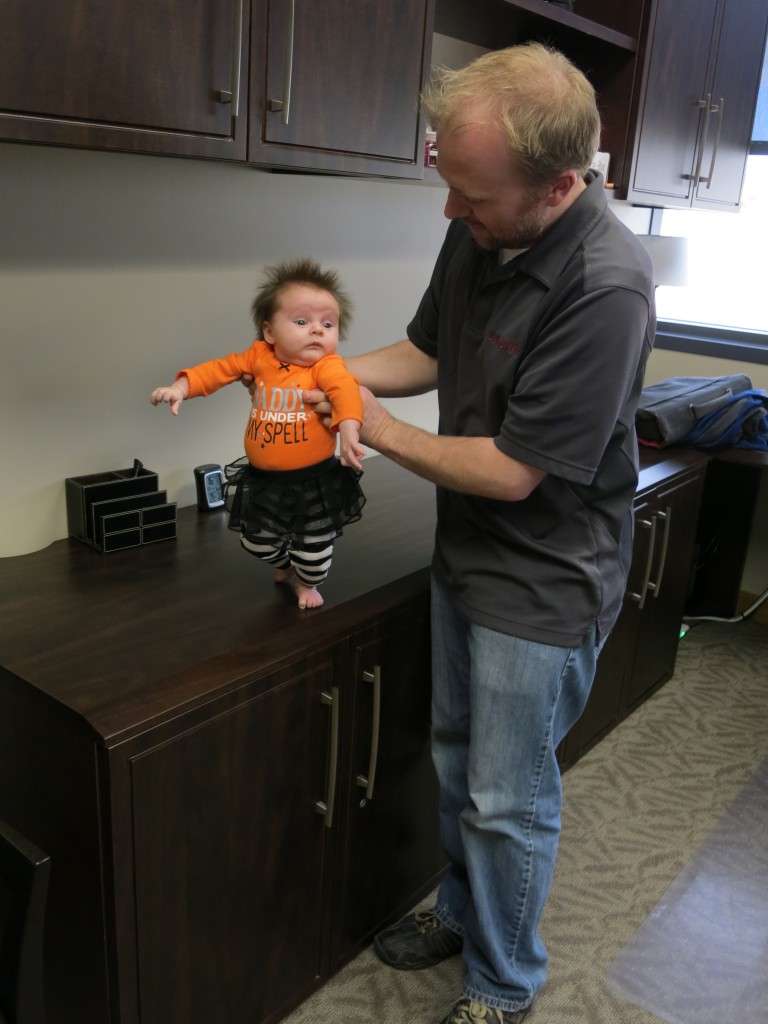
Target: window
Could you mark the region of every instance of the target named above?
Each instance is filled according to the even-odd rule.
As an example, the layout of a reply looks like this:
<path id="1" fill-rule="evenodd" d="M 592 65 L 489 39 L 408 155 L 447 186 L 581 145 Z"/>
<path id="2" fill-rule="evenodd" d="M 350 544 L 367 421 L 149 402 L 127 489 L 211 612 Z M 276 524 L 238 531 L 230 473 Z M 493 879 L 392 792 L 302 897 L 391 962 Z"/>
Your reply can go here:
<path id="1" fill-rule="evenodd" d="M 658 347 L 709 354 L 768 364 L 768 284 L 765 273 L 765 252 L 768 235 L 768 55 L 764 66 L 739 213 L 667 209 L 660 212 L 660 234 L 686 237 L 688 241 L 687 284 L 682 287 L 658 287 L 657 292 L 657 309 L 659 320 Z"/>

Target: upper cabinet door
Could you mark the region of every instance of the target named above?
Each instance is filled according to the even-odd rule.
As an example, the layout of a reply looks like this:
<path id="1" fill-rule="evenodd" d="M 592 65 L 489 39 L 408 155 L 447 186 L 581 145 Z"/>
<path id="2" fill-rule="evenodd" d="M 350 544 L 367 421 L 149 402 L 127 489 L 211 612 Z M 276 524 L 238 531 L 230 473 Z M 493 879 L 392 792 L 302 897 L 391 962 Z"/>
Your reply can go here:
<path id="1" fill-rule="evenodd" d="M 235 117 L 240 82 L 247 83 L 248 0 L 112 0 L 4 0 L 0 15 L 0 138 L 131 151 L 245 159 L 247 88 L 240 95 L 241 117 Z"/>
<path id="2" fill-rule="evenodd" d="M 423 172 L 423 129 L 418 97 L 428 73 L 431 44 L 433 0 L 358 0 L 351 4 L 343 0 L 255 0 L 253 7 L 251 101 L 249 161 L 265 165 L 419 178 Z"/>
<path id="3" fill-rule="evenodd" d="M 703 152 L 701 180 L 697 185 L 694 206 L 703 208 L 712 205 L 719 207 L 737 206 L 740 200 L 761 74 L 764 46 L 768 24 L 768 0 L 751 0 L 747 3 L 737 3 L 730 0 L 725 7 L 719 35 L 714 75 L 711 88 L 711 105 L 716 108 Z"/>
<path id="4" fill-rule="evenodd" d="M 651 25 L 632 175 L 627 199 L 659 206 L 738 208 L 761 70 L 768 17 L 768 0 L 658 0 L 655 18 Z"/>
<path id="5" fill-rule="evenodd" d="M 660 205 L 690 205 L 697 157 L 697 143 L 707 114 L 700 105 L 706 96 L 707 76 L 712 39 L 715 31 L 718 0 L 659 0 L 650 30 L 644 95 L 640 115 L 630 198 Z"/>

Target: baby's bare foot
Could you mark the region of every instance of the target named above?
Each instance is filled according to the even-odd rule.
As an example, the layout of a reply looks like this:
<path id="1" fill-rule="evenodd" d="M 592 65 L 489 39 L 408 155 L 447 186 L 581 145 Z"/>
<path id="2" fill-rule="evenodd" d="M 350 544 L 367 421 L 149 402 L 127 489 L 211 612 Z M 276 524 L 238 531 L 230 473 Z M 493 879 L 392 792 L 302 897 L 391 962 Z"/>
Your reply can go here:
<path id="1" fill-rule="evenodd" d="M 290 581 L 293 578 L 294 572 L 293 568 L 286 568 L 282 569 L 277 569 L 275 573 L 274 582 L 277 583 L 282 583 Z"/>
<path id="2" fill-rule="evenodd" d="M 308 587 L 296 579 L 293 582 L 293 586 L 298 598 L 298 606 L 302 609 L 319 607 L 324 603 L 323 598 L 315 587 Z"/>

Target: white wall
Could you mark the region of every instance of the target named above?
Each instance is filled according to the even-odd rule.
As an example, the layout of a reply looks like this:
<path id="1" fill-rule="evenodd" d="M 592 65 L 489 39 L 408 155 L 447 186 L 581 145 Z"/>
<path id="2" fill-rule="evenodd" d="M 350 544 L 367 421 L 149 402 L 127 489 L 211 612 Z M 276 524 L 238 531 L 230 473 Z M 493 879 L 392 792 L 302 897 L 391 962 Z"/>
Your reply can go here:
<path id="1" fill-rule="evenodd" d="M 250 345 L 254 334 L 248 310 L 261 266 L 278 259 L 309 255 L 339 270 L 356 306 L 350 337 L 339 350 L 345 356 L 402 338 L 423 290 L 446 227 L 442 190 L 422 185 L 315 176 L 271 174 L 236 165 L 40 147 L 0 144 L 0 402 L 2 495 L 0 499 L 0 557 L 24 553 L 67 535 L 63 479 L 130 466 L 135 456 L 160 475 L 160 486 L 182 505 L 194 503 L 192 468 L 201 462 L 229 462 L 241 454 L 248 395 L 238 386 L 184 407 L 178 419 L 147 401 L 152 387 L 171 381 L 179 367 Z M 431 430 L 437 425 L 434 396 L 395 402 L 398 414 Z"/>
<path id="2" fill-rule="evenodd" d="M 350 337 L 340 350 L 348 355 L 400 339 L 420 297 L 445 230 L 443 189 L 416 184 L 260 172 L 244 166 L 0 143 L 0 473 L 0 556 L 23 554 L 67 535 L 63 479 L 129 466 L 135 457 L 160 474 L 160 484 L 181 506 L 194 503 L 192 468 L 201 462 L 227 462 L 239 456 L 248 396 L 236 385 L 207 400 L 185 404 L 179 419 L 148 404 L 152 387 L 170 381 L 179 367 L 250 344 L 253 335 L 249 312 L 255 282 L 264 263 L 307 254 L 340 271 L 357 304 Z M 657 350 L 650 359 L 648 381 L 674 375 L 734 372 L 721 360 L 705 360 Z M 392 402 L 398 415 L 430 430 L 437 426 L 434 396 Z M 637 232 L 647 231 L 647 211 L 616 202 L 613 209 Z M 755 543 L 754 591 L 768 562 L 768 541 L 760 534 Z M 768 387 L 767 367 L 751 367 L 756 386 Z"/>

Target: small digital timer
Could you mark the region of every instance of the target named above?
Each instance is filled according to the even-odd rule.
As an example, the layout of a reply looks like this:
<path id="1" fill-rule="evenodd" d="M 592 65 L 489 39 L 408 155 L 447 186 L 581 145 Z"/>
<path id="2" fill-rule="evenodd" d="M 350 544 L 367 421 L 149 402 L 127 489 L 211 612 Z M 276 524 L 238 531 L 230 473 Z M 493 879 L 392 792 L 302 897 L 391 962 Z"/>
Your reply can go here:
<path id="1" fill-rule="evenodd" d="M 216 464 L 205 464 L 194 468 L 198 510 L 207 511 L 224 505 L 224 491 L 222 466 Z"/>

